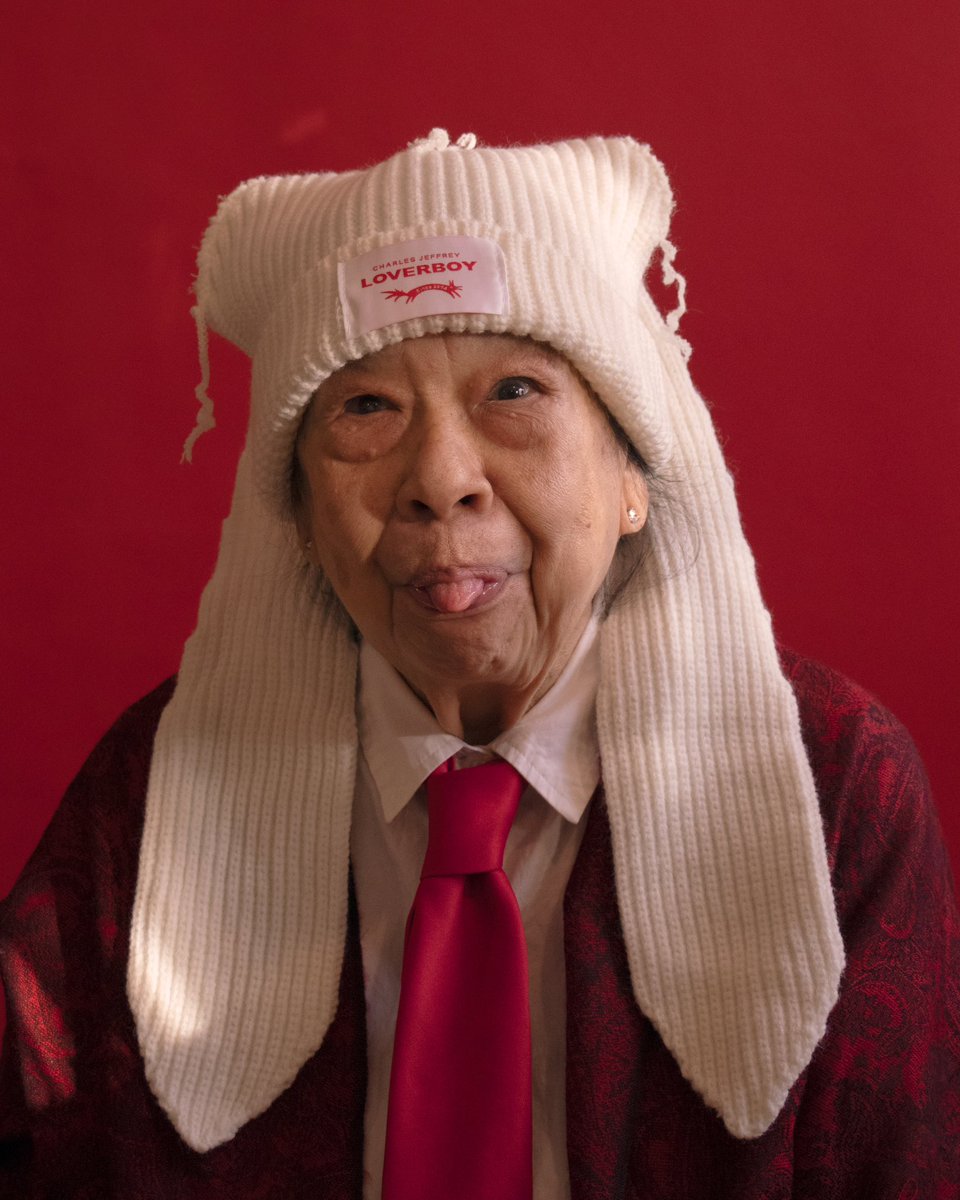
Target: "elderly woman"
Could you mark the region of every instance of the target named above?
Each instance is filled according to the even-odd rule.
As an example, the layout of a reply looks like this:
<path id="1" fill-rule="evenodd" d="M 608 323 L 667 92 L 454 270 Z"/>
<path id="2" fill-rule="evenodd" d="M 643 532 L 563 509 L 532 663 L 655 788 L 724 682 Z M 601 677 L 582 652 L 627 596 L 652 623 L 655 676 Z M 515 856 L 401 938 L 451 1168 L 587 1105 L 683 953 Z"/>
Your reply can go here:
<path id="1" fill-rule="evenodd" d="M 4 1196 L 154 1197 L 610 1200 L 614 1197 L 941 1197 L 956 1195 L 959 1116 L 957 908 L 922 769 L 903 729 L 853 685 L 776 647 L 714 430 L 686 372 L 687 346 L 654 307 L 641 282 L 654 253 L 674 283 L 668 180 L 648 149 L 624 138 L 494 150 L 438 131 L 369 171 L 252 180 L 223 201 L 200 250 L 196 311 L 204 360 L 208 326 L 253 358 L 252 419 L 219 556 L 177 679 L 133 706 L 90 757 L 3 911 L 3 960 L 9 1007 L 0 1125 Z M 199 429 L 213 421 L 204 389 Z"/>

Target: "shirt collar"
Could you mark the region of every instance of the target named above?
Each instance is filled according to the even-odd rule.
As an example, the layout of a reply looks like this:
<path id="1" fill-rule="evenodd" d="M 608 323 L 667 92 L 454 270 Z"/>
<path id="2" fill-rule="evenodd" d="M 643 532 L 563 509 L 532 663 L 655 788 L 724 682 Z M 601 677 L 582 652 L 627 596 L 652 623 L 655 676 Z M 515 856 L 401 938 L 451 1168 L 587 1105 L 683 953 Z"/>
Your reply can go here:
<path id="1" fill-rule="evenodd" d="M 436 767 L 461 751 L 491 752 L 511 763 L 531 786 L 566 819 L 575 823 L 580 819 L 601 778 L 595 719 L 595 703 L 599 678 L 598 619 L 592 618 L 564 669 L 549 691 L 512 727 L 495 738 L 487 747 L 471 747 L 459 738 L 442 730 L 430 710 L 420 701 L 396 670 L 367 642 L 361 643 L 358 718 L 361 747 L 380 797 L 385 820 L 392 821 Z"/>

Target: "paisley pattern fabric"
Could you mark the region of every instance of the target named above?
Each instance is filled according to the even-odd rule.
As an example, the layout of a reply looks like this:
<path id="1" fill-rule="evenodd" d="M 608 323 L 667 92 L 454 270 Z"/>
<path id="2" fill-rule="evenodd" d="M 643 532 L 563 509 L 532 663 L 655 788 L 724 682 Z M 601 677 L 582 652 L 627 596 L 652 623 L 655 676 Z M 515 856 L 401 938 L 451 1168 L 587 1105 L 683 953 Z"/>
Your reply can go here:
<path id="1" fill-rule="evenodd" d="M 960 927 L 950 868 L 922 765 L 904 728 L 861 689 L 820 666 L 783 654 L 784 665 L 798 697 L 805 738 L 818 788 L 847 963 L 838 1002 L 829 1019 L 826 1035 L 774 1124 L 757 1140 L 732 1140 L 715 1114 L 699 1103 L 653 1029 L 630 999 L 627 961 L 619 940 L 609 843 L 598 819 L 589 827 L 567 895 L 566 925 L 569 1005 L 578 1018 L 568 1023 L 568 1107 L 579 1110 L 567 1133 L 575 1200 L 720 1200 L 788 1200 L 944 1200 L 960 1196 Z"/>
<path id="2" fill-rule="evenodd" d="M 795 689 L 818 787 L 848 964 L 826 1035 L 772 1127 L 755 1141 L 734 1140 L 691 1088 L 632 998 L 616 906 L 609 832 L 601 793 L 595 800 L 564 907 L 568 986 L 568 1142 L 573 1200 L 949 1200 L 960 1196 L 960 925 L 947 858 L 921 764 L 906 733 L 872 698 L 828 670 L 785 653 L 784 665 Z M 153 734 L 173 685 L 166 684 L 129 710 L 90 756 L 0 913 L 0 953 L 9 1010 L 0 1071 L 0 1196 L 5 1200 L 299 1200 L 359 1200 L 362 1194 L 362 1132 L 366 1070 L 362 973 L 354 903 L 336 1018 L 323 1045 L 282 1096 L 227 1143 L 202 1156 L 184 1145 L 148 1090 L 125 992 L 128 935 Z"/>

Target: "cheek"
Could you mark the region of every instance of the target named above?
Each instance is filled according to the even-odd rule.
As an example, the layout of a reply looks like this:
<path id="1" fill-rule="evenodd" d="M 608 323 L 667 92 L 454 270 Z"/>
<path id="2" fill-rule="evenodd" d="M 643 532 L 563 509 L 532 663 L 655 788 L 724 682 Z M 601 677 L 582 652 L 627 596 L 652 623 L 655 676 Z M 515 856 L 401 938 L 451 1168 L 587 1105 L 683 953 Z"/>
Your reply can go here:
<path id="1" fill-rule="evenodd" d="M 312 537 L 321 566 L 336 591 L 354 588 L 367 569 L 382 530 L 382 522 L 364 506 L 356 489 L 344 481 L 318 480 L 312 488 L 310 515 Z"/>
<path id="2" fill-rule="evenodd" d="M 612 537 L 615 542 L 619 530 L 623 464 L 621 456 L 600 437 L 587 440 L 587 445 L 575 444 L 557 454 L 550 469 L 544 472 L 536 482 L 534 494 L 543 497 L 544 515 L 548 526 L 574 540 L 593 544 L 599 538 L 604 544 Z"/>
<path id="3" fill-rule="evenodd" d="M 597 470 L 595 461 L 571 456 L 569 462 L 551 471 L 531 474 L 526 517 L 521 519 L 531 533 L 534 544 L 534 571 L 544 583 L 548 580 L 574 592 L 595 590 L 604 578 L 615 551 L 619 535 L 619 491 L 613 463 L 605 464 L 603 470 Z"/>

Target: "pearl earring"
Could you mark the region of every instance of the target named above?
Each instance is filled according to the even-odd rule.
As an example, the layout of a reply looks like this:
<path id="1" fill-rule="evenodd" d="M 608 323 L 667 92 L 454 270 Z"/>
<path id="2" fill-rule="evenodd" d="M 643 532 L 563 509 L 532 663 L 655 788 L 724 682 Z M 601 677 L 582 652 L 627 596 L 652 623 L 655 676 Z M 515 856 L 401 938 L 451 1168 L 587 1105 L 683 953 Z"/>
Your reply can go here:
<path id="1" fill-rule="evenodd" d="M 636 525 L 639 520 L 639 515 L 636 509 L 630 506 L 627 511 L 627 517 L 631 524 Z"/>

